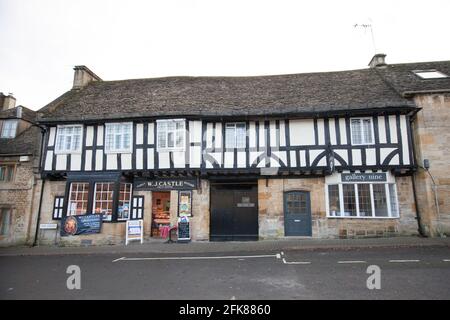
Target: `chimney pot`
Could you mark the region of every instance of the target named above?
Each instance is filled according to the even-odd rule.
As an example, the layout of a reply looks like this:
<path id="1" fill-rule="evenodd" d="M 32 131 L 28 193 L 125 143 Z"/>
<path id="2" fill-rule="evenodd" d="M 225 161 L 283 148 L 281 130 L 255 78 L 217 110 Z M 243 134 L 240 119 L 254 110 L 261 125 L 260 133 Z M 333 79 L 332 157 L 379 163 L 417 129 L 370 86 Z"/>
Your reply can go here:
<path id="1" fill-rule="evenodd" d="M 90 83 L 90 82 L 97 81 L 101 81 L 103 80 L 99 77 L 93 72 L 90 69 L 83 65 L 79 66 L 75 66 L 74 69 L 75 70 L 74 74 L 73 89 L 80 89 L 84 87 Z"/>
<path id="2" fill-rule="evenodd" d="M 368 65 L 372 68 L 383 67 L 387 65 L 385 61 L 386 54 L 375 54 L 372 58 Z"/>

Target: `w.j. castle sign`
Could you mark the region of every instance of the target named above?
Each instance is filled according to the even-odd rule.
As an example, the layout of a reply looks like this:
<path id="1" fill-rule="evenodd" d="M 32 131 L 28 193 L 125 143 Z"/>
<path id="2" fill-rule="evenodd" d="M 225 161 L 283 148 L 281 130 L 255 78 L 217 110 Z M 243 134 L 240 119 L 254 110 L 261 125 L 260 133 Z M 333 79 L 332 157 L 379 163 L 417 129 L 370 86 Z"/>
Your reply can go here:
<path id="1" fill-rule="evenodd" d="M 139 190 L 155 191 L 156 190 L 192 190 L 197 189 L 197 179 L 161 179 L 145 180 L 141 179 L 135 181 L 134 186 L 134 190 L 138 191 Z"/>

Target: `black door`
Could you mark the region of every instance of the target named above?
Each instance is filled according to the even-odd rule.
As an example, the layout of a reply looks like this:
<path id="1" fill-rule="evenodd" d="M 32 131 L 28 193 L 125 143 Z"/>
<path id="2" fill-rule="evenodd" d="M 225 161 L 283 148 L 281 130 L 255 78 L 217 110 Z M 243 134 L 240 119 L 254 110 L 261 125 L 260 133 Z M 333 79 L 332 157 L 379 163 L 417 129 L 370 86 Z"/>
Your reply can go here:
<path id="1" fill-rule="evenodd" d="M 210 229 L 210 241 L 233 241 L 258 240 L 258 216 L 257 193 L 257 187 L 256 183 L 246 184 L 211 184 L 211 206 Z"/>
<path id="2" fill-rule="evenodd" d="M 310 196 L 309 192 L 301 191 L 292 191 L 284 193 L 284 202 L 285 236 L 312 236 L 311 210 L 310 201 Z"/>

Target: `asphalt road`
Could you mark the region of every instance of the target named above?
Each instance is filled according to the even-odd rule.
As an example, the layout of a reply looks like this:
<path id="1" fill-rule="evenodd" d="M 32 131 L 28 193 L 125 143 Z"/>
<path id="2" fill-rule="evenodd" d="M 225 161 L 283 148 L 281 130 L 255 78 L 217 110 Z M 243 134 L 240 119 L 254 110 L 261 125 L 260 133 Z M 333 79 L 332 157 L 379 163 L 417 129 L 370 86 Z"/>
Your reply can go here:
<path id="1" fill-rule="evenodd" d="M 201 254 L 108 254 L 20 256 L 0 257 L 0 299 L 227 299 L 424 299 L 450 299 L 450 252 L 449 248 L 427 247 L 423 248 L 390 248 L 339 250 L 268 252 L 244 252 Z M 79 265 L 81 272 L 81 289 L 68 290 L 66 283 L 69 276 L 66 272 L 70 265 Z M 367 278 L 371 275 L 365 272 L 370 265 L 377 265 L 381 271 L 380 289 L 369 290 L 366 285 Z"/>

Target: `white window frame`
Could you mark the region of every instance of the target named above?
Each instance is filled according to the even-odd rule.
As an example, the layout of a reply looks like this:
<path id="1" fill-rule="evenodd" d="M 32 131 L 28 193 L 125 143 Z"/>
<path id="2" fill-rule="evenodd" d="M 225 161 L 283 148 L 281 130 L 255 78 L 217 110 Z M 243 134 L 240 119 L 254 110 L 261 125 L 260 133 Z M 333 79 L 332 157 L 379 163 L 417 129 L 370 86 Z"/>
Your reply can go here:
<path id="1" fill-rule="evenodd" d="M 55 139 L 55 154 L 77 154 L 81 153 L 82 149 L 83 137 L 84 126 L 80 124 L 75 124 L 77 125 L 58 125 L 57 127 L 57 131 Z M 58 149 L 58 141 L 59 137 L 62 133 L 61 129 L 65 128 L 69 128 L 70 127 L 74 127 L 72 128 L 78 127 L 81 129 L 80 132 L 80 140 L 79 145 L 77 149 L 72 149 L 73 143 L 73 137 L 71 140 L 71 148 L 66 150 L 64 141 L 64 149 Z"/>
<path id="2" fill-rule="evenodd" d="M 92 212 L 95 214 L 102 214 L 102 220 L 110 222 L 113 221 L 114 211 L 115 192 L 116 190 L 114 181 L 100 181 L 94 183 L 93 197 Z M 112 196 L 111 199 L 102 200 L 104 199 L 97 200 L 96 198 L 97 194 L 97 185 L 99 185 L 100 184 L 111 184 L 112 186 L 112 190 L 108 190 L 107 192 L 112 192 Z M 111 202 L 111 213 L 109 214 L 103 214 L 102 212 L 98 213 L 96 212 L 96 208 L 97 202 L 103 203 L 104 202 Z M 103 193 L 103 190 L 99 192 Z"/>
<path id="3" fill-rule="evenodd" d="M 14 119 L 5 119 L 3 121 L 1 133 L 1 138 L 11 139 L 15 138 L 17 134 L 18 120 Z M 7 125 L 7 124 L 11 124 L 13 125 L 12 127 L 8 126 L 8 131 L 6 131 Z"/>
<path id="4" fill-rule="evenodd" d="M 72 216 L 77 215 L 76 212 L 76 206 L 75 209 L 75 213 L 72 213 L 71 206 L 73 202 L 77 204 L 78 198 L 78 191 L 77 189 L 75 200 L 71 200 L 72 190 L 74 184 L 87 184 L 88 187 L 87 198 L 84 198 L 80 201 L 86 203 L 86 212 L 85 212 L 80 215 L 83 215 L 89 213 L 89 198 L 91 185 L 89 182 L 83 181 L 72 181 L 74 182 L 70 182 L 69 193 L 67 201 L 67 216 Z"/>
<path id="5" fill-rule="evenodd" d="M 160 152 L 181 151 L 185 151 L 186 137 L 186 120 L 184 119 L 161 119 L 163 120 L 158 120 L 156 121 L 157 127 L 156 137 L 155 137 L 157 145 L 157 151 Z M 169 123 L 174 121 L 175 125 L 175 129 L 173 130 L 166 130 L 164 135 L 166 140 L 166 146 L 161 148 L 160 143 L 159 136 L 161 128 L 160 128 L 159 124 L 162 123 Z M 182 146 L 180 147 L 176 147 L 176 132 L 177 134 L 176 123 L 178 122 L 182 122 L 183 124 Z M 168 135 L 171 131 L 174 135 L 174 147 L 168 147 Z"/>
<path id="6" fill-rule="evenodd" d="M 350 134 L 351 144 L 356 146 L 361 145 L 373 145 L 375 144 L 374 127 L 373 118 L 371 117 L 352 117 L 354 118 L 350 118 Z M 373 140 L 369 143 L 365 142 L 361 143 L 355 143 L 353 140 L 353 131 L 352 120 L 360 120 L 361 122 L 364 120 L 368 120 L 366 119 L 370 120 L 370 127 L 372 139 Z M 360 124 L 361 136 L 364 137 L 363 132 L 363 126 L 361 125 Z"/>
<path id="7" fill-rule="evenodd" d="M 120 184 L 122 184 L 129 185 L 130 187 L 130 192 L 129 190 L 130 198 L 128 202 L 129 205 L 128 210 L 128 217 L 126 218 L 120 218 L 119 215 L 119 203 L 121 200 L 119 199 L 120 197 L 120 185 L 119 187 L 118 201 L 117 214 L 117 221 L 124 221 L 129 220 L 131 219 L 132 209 L 133 191 L 133 187 L 132 183 L 124 182 L 120 182 Z"/>
<path id="8" fill-rule="evenodd" d="M 400 207 L 398 202 L 397 185 L 395 182 L 390 182 L 388 178 L 388 181 L 378 182 L 362 182 L 358 183 L 352 182 L 348 183 L 338 182 L 334 182 L 326 183 L 325 187 L 326 214 L 327 218 L 362 219 L 400 219 Z M 384 217 L 380 216 L 375 216 L 375 207 L 373 189 L 373 184 L 381 184 L 385 186 L 385 193 L 387 205 L 388 216 Z M 353 184 L 355 188 L 355 199 L 357 212 L 357 216 L 344 216 L 344 206 L 343 185 L 346 184 Z M 371 216 L 360 216 L 359 208 L 358 187 L 359 184 L 370 184 L 371 211 Z M 338 185 L 339 197 L 340 211 L 334 216 L 330 214 L 329 198 L 328 185 Z M 389 185 L 394 185 L 394 199 L 396 200 L 397 208 L 397 216 L 393 215 L 390 200 L 390 194 Z"/>
<path id="9" fill-rule="evenodd" d="M 246 148 L 246 141 L 247 131 L 247 127 L 245 122 L 227 122 L 229 123 L 225 123 L 225 149 L 241 149 Z M 237 140 L 238 142 L 237 136 L 238 138 L 237 131 L 237 126 L 238 124 L 242 124 L 244 125 L 245 133 L 244 146 L 237 146 Z M 234 127 L 234 137 L 233 146 L 228 146 L 229 141 L 228 141 L 227 137 L 227 133 L 228 125 L 233 125 Z"/>
<path id="10" fill-rule="evenodd" d="M 106 154 L 129 153 L 132 153 L 133 147 L 133 122 L 112 122 L 110 123 L 105 123 L 104 141 L 105 151 Z M 130 126 L 130 130 L 131 132 L 129 133 L 130 139 L 130 143 L 128 148 L 123 148 L 123 144 L 124 140 L 123 137 L 124 131 L 122 126 L 122 128 L 120 134 L 121 144 L 122 148 L 117 149 L 115 148 L 116 142 L 116 135 L 114 132 L 110 133 L 108 133 L 108 129 L 109 130 L 117 125 L 124 126 L 126 125 Z M 107 142 L 108 136 L 110 134 L 114 135 L 113 136 L 112 145 L 112 149 Z"/>

